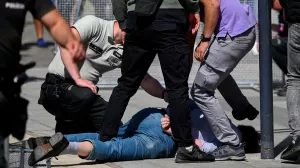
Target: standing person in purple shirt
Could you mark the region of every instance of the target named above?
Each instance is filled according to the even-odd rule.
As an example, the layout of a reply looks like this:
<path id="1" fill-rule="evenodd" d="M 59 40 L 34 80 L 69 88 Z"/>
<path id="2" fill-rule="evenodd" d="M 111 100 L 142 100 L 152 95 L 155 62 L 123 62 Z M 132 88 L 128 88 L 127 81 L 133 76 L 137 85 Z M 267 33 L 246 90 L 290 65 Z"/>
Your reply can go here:
<path id="1" fill-rule="evenodd" d="M 201 41 L 198 45 L 195 51 L 195 58 L 202 63 L 201 65 L 195 79 L 191 92 L 192 97 L 200 108 L 202 109 L 210 124 L 213 132 L 221 143 L 223 144 L 211 153 L 215 156 L 216 160 L 241 160 L 245 159 L 245 155 L 244 146 L 241 144 L 241 140 L 232 128 L 223 108 L 218 100 L 215 96 L 215 91 L 221 82 L 229 78 L 232 78 L 230 74 L 239 62 L 251 49 L 255 42 L 256 37 L 255 30 L 255 25 L 257 22 L 250 6 L 245 4 L 241 4 L 239 0 L 210 0 L 214 3 L 208 3 L 207 0 L 200 0 L 200 15 L 205 24 L 203 32 L 201 36 Z M 251 120 L 255 119 L 257 115 L 247 111 L 247 114 L 235 114 L 238 115 L 242 115 Z M 234 85 L 231 85 L 227 90 L 236 89 Z M 213 33 L 215 35 L 212 40 Z"/>

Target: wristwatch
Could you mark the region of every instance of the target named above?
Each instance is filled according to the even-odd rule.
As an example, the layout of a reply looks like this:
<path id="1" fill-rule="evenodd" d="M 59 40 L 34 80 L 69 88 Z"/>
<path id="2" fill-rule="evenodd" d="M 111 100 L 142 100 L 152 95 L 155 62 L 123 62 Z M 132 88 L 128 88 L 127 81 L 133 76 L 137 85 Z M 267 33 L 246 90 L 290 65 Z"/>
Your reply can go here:
<path id="1" fill-rule="evenodd" d="M 201 35 L 201 39 L 200 37 L 202 43 L 203 42 L 209 42 L 211 39 L 211 37 L 208 38 L 206 37 L 202 34 Z"/>

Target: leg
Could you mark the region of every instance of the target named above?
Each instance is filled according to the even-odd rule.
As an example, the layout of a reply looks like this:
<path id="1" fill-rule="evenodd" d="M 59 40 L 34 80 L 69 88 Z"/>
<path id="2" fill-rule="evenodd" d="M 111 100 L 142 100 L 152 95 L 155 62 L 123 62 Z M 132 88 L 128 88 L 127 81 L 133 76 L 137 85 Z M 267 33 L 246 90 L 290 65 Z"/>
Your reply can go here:
<path id="1" fill-rule="evenodd" d="M 252 120 L 256 118 L 259 113 L 249 102 L 245 96 L 243 94 L 234 80 L 231 75 L 229 75 L 222 81 L 218 87 L 218 89 L 221 94 L 229 105 L 230 105 L 233 110 L 232 113 L 235 119 L 239 120 L 243 120 L 247 118 L 250 120 Z"/>
<path id="2" fill-rule="evenodd" d="M 300 23 L 297 23 L 289 25 L 288 46 L 288 70 L 287 93 L 287 106 L 289 121 L 289 125 L 292 130 L 291 135 L 293 137 L 293 141 L 286 150 L 282 153 L 281 159 L 295 161 L 299 158 L 300 154 L 300 96 L 300 70 L 299 66 L 300 62 L 300 35 L 299 31 L 300 27 Z"/>
<path id="3" fill-rule="evenodd" d="M 193 98 L 198 105 L 203 111 L 208 120 L 211 125 L 213 131 L 216 136 L 222 143 L 231 145 L 235 146 L 239 144 L 240 140 L 237 135 L 235 131 L 231 128 L 230 123 L 221 105 L 215 96 L 214 97 L 215 90 L 220 84 L 223 80 L 227 78 L 230 73 L 251 48 L 255 41 L 255 36 L 254 27 L 243 34 L 236 37 L 232 38 L 228 36 L 223 39 L 216 39 L 210 47 L 208 56 L 205 63 L 201 66 L 195 79 L 191 94 Z M 222 56 L 218 55 L 222 52 Z M 232 88 L 226 88 L 230 90 Z"/>
<path id="4" fill-rule="evenodd" d="M 37 38 L 37 45 L 40 47 L 47 47 L 47 43 L 44 41 L 43 36 L 43 24 L 40 20 L 36 19 L 34 19 L 35 27 Z"/>
<path id="5" fill-rule="evenodd" d="M 7 162 L 5 156 L 6 155 L 5 152 L 4 147 L 5 139 L 4 135 L 3 137 L 1 133 L 0 134 L 0 167 L 3 168 L 7 168 L 8 166 L 7 167 Z"/>
<path id="6" fill-rule="evenodd" d="M 36 19 L 34 19 L 36 34 L 38 39 L 43 39 L 43 24 L 40 20 Z"/>
<path id="7" fill-rule="evenodd" d="M 285 74 L 287 74 L 287 38 L 280 38 L 278 39 L 274 39 L 272 40 L 271 51 L 272 56 L 274 60 L 278 66 L 284 73 Z"/>
<path id="8" fill-rule="evenodd" d="M 0 121 L 0 167 L 7 168 L 7 160 L 6 162 L 4 147 L 5 139 L 8 135 L 8 132 L 3 129 L 5 125 L 3 124 L 5 123 L 7 123 L 3 121 L 7 119 L 7 114 L 5 114 L 7 111 L 7 100 L 4 96 L 3 92 L 0 89 L 0 110 L 1 108 L 0 116 L 1 114 Z"/>
<path id="9" fill-rule="evenodd" d="M 75 133 L 94 132 L 98 131 L 101 128 L 103 120 L 107 107 L 107 102 L 103 98 L 98 95 L 96 95 L 88 88 L 83 88 L 72 85 L 70 89 L 67 90 L 64 97 L 62 112 L 61 116 L 64 121 L 69 120 L 68 122 L 64 122 L 63 127 L 64 133 L 67 134 Z"/>
<path id="10" fill-rule="evenodd" d="M 129 122 L 125 124 L 125 132 L 122 131 L 124 130 L 122 127 L 119 129 L 118 138 L 113 138 L 112 140 L 104 142 L 98 141 L 88 140 L 93 144 L 94 148 L 91 152 L 87 158 L 89 160 L 114 161 L 130 160 L 149 159 L 159 158 L 170 157 L 174 156 L 174 143 L 171 137 L 164 133 L 161 128 L 160 120 L 162 117 L 162 115 L 158 109 L 151 108 L 147 108 L 142 110 L 132 117 L 132 118 Z"/>
<path id="11" fill-rule="evenodd" d="M 151 50 L 151 43 L 149 42 L 151 38 L 152 32 L 147 28 L 140 30 L 137 27 L 127 32 L 125 42 L 121 68 L 122 76 L 118 80 L 118 85 L 114 88 L 108 104 L 108 109 L 104 119 L 101 131 L 101 140 L 106 141 L 116 136 L 119 126 L 119 122 L 120 122 L 128 103 L 130 98 L 135 94 L 141 82 L 148 70 L 156 54 Z"/>
<path id="12" fill-rule="evenodd" d="M 219 102 L 217 98 L 214 96 L 216 87 L 219 83 L 227 77 L 228 73 L 222 72 L 212 68 L 206 64 L 203 64 L 200 68 L 195 79 L 191 92 L 192 97 L 197 104 L 203 111 L 209 122 L 216 137 L 223 143 L 233 145 L 237 145 L 241 142 L 235 131 L 231 128 L 229 120 Z"/>
<path id="13" fill-rule="evenodd" d="M 250 104 L 246 97 L 243 94 L 239 88 L 237 84 L 231 75 L 230 74 L 219 84 L 218 89 L 219 91 L 226 101 L 231 107 L 233 109 L 238 111 L 242 111 Z M 231 89 L 228 89 L 229 88 Z"/>
<path id="14" fill-rule="evenodd" d="M 160 61 L 163 74 L 167 89 L 170 107 L 171 115 L 170 114 L 172 133 L 173 131 L 173 136 L 178 142 L 179 147 L 185 147 L 193 145 L 193 138 L 191 134 L 191 127 L 189 111 L 187 104 L 188 96 L 188 78 L 190 70 L 192 63 L 192 58 L 189 54 L 190 49 L 189 48 L 186 37 L 184 33 L 179 34 L 176 30 L 170 30 L 166 31 L 158 32 L 159 36 L 162 36 L 158 39 L 159 43 L 158 45 L 162 48 L 158 55 Z"/>
<path id="15" fill-rule="evenodd" d="M 113 161 L 145 159 L 154 158 L 169 157 L 173 156 L 174 152 L 174 143 L 171 137 L 170 137 L 162 131 L 161 126 L 160 120 L 163 116 L 159 110 L 155 108 L 147 108 L 140 111 L 135 115 L 123 126 L 119 129 L 118 138 L 114 138 L 110 141 L 104 142 L 99 141 L 99 134 L 83 134 L 67 135 L 65 136 L 69 141 L 74 142 L 79 142 L 79 150 L 78 152 L 79 156 L 85 157 L 89 160 Z M 87 149 L 92 149 L 87 153 Z M 93 144 L 92 148 L 89 147 Z"/>
<path id="16" fill-rule="evenodd" d="M 290 27 L 289 31 L 288 48 L 288 73 L 287 94 L 287 104 L 289 119 L 289 123 L 290 127 L 292 130 L 292 135 L 295 141 L 297 139 L 296 138 L 300 136 L 300 66 L 299 68 L 300 60 L 300 34 L 298 30 L 300 29 L 300 25 L 299 23 L 297 24 L 292 24 Z"/>
<path id="17" fill-rule="evenodd" d="M 101 128 L 101 126 L 105 111 L 107 106 L 107 102 L 100 97 L 96 95 L 88 88 L 83 88 L 72 85 L 67 83 L 63 84 L 53 84 L 46 82 L 42 85 L 41 96 L 39 102 L 44 106 L 47 111 L 56 116 L 57 122 L 56 128 L 56 132 L 61 132 L 65 134 L 77 133 L 90 132 L 95 132 Z"/>
<path id="18" fill-rule="evenodd" d="M 96 133 L 83 133 L 79 134 L 74 134 L 64 135 L 66 139 L 70 142 L 81 142 L 88 139 L 93 140 L 99 140 L 100 138 L 100 134 Z"/>

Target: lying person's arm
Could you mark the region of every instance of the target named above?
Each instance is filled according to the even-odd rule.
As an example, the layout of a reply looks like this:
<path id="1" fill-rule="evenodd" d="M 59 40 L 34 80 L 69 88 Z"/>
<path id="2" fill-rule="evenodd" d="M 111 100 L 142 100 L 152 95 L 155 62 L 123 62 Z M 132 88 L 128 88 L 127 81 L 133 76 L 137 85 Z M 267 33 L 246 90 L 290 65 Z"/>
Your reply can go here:
<path id="1" fill-rule="evenodd" d="M 199 148 L 200 150 L 207 153 L 212 152 L 218 147 L 213 143 L 211 143 L 207 142 L 202 139 L 195 139 L 195 143 Z"/>
<path id="2" fill-rule="evenodd" d="M 164 99 L 167 103 L 168 101 L 168 99 L 167 92 L 165 92 L 165 88 L 160 84 L 158 80 L 157 80 L 147 73 L 144 78 L 141 84 L 141 87 L 149 94 L 155 97 Z"/>
<path id="3" fill-rule="evenodd" d="M 202 139 L 195 139 L 195 143 L 199 148 L 202 151 L 207 153 L 210 152 L 214 151 L 217 147 L 214 143 L 210 143 L 205 141 Z M 161 122 L 162 130 L 169 135 L 172 136 L 172 131 L 170 125 L 170 120 L 168 115 L 165 115 L 161 120 Z"/>

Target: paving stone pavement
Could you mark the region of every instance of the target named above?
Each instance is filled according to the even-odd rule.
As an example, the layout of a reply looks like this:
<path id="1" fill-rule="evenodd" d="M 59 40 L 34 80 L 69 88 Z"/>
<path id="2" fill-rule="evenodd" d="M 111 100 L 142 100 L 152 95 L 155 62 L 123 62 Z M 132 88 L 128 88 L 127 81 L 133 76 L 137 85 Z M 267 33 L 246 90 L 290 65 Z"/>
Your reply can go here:
<path id="1" fill-rule="evenodd" d="M 239 168 L 241 167 L 246 168 L 272 168 L 300 167 L 300 165 L 282 162 L 279 158 L 280 154 L 289 141 L 288 140 L 289 131 L 285 97 L 277 97 L 274 93 L 274 135 L 276 160 L 260 160 L 260 153 L 251 154 L 247 154 L 247 161 L 235 162 L 230 161 L 222 162 L 205 163 L 185 164 L 175 164 L 173 158 L 165 159 L 159 159 L 136 161 L 117 162 L 111 163 L 99 164 L 92 161 L 86 161 L 81 159 L 76 156 L 67 155 L 58 157 L 58 160 L 52 158 L 52 167 L 70 167 L 75 168 L 79 167 L 96 168 L 117 168 L 121 167 L 128 168 L 165 168 L 169 167 L 180 168 L 182 167 L 187 168 L 203 167 L 208 168 L 230 168 L 234 167 Z M 22 51 L 22 55 L 24 55 L 22 62 L 27 62 L 31 60 L 37 61 L 37 65 L 35 68 L 28 71 L 29 81 L 23 85 L 22 91 L 22 95 L 30 101 L 28 109 L 29 118 L 27 124 L 27 133 L 25 139 L 34 136 L 52 135 L 54 132 L 55 121 L 53 116 L 46 112 L 43 107 L 37 104 L 37 100 L 39 96 L 39 90 L 47 71 L 47 66 L 53 57 L 52 51 L 53 46 L 46 48 L 39 48 L 33 45 L 27 50 Z M 166 103 L 162 100 L 150 96 L 142 90 L 139 90 L 131 99 L 124 116 L 122 120 L 125 122 L 129 120 L 133 114 L 142 109 L 148 107 L 165 107 Z M 252 125 L 256 130 L 260 131 L 260 117 L 259 117 L 253 121 L 246 120 L 241 122 L 234 120 L 231 114 L 231 109 L 220 95 L 219 93 L 216 93 L 218 98 L 225 109 L 229 118 L 237 125 Z M 32 44 L 36 41 L 34 31 L 34 26 L 29 22 L 24 30 L 23 43 Z M 243 89 L 242 91 L 252 104 L 259 110 L 259 92 L 251 89 Z M 112 90 L 107 88 L 101 88 L 99 94 L 106 100 L 108 100 Z M 45 39 L 48 41 L 53 41 L 46 31 L 45 34 Z M 10 138 L 10 143 L 16 139 Z"/>

